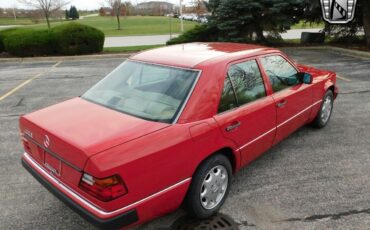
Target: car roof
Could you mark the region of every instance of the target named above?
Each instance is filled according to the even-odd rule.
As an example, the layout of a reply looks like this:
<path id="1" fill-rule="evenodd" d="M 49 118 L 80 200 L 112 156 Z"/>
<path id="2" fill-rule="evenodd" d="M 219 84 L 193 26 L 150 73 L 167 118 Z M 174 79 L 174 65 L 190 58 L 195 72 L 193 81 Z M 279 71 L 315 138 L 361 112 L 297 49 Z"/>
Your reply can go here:
<path id="1" fill-rule="evenodd" d="M 130 57 L 130 60 L 133 60 L 158 64 L 188 68 L 194 68 L 201 63 L 216 59 L 221 61 L 234 59 L 244 57 L 259 55 L 271 52 L 280 52 L 276 49 L 270 48 L 252 44 L 230 43 L 214 42 L 216 43 L 190 43 L 168 46 L 145 51 Z"/>

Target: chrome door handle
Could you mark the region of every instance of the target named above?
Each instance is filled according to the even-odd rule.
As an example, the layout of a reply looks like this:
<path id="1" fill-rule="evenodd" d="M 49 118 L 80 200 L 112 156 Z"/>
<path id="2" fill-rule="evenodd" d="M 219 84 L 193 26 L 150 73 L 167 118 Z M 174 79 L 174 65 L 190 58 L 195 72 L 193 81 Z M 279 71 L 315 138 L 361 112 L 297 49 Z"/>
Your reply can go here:
<path id="1" fill-rule="evenodd" d="M 231 124 L 233 125 L 227 126 L 225 130 L 228 132 L 229 132 L 239 127 L 241 124 L 240 122 L 234 122 L 236 123 Z"/>
<path id="2" fill-rule="evenodd" d="M 281 101 L 276 104 L 278 108 L 282 108 L 283 107 L 287 104 L 287 100 L 283 100 Z"/>

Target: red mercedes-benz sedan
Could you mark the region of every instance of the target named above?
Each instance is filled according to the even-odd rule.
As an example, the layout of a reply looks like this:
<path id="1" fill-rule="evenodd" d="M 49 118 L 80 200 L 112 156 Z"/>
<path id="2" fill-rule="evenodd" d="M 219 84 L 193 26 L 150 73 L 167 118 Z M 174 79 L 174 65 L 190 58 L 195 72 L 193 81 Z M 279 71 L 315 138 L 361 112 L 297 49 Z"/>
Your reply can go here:
<path id="1" fill-rule="evenodd" d="M 224 202 L 230 189 L 232 175 L 299 128 L 307 124 L 320 128 L 324 127 L 330 119 L 334 100 L 338 93 L 335 73 L 297 64 L 293 62 L 279 50 L 253 45 L 225 43 L 191 43 L 160 48 L 140 53 L 125 61 L 106 77 L 81 96 L 20 117 L 20 130 L 25 152 L 22 158 L 23 166 L 50 191 L 81 215 L 97 226 L 110 228 L 129 227 L 145 222 L 175 210 L 182 204 L 190 214 L 200 218 L 208 217 L 218 211 Z"/>

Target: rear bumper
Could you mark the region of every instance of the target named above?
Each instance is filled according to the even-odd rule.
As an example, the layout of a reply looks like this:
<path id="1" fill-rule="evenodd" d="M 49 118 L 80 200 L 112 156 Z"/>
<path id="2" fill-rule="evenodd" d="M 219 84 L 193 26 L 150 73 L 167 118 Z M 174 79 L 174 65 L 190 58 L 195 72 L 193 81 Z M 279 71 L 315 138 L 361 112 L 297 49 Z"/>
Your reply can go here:
<path id="1" fill-rule="evenodd" d="M 181 205 L 191 181 L 191 177 L 185 179 L 164 189 L 142 199 L 128 205 L 112 211 L 105 211 L 94 205 L 88 201 L 79 194 L 57 179 L 47 171 L 27 153 L 24 153 L 22 160 L 23 165 L 38 181 L 58 198 L 87 220 L 98 227 L 106 229 L 112 229 L 121 227 L 137 225 L 175 210 Z"/>
<path id="2" fill-rule="evenodd" d="M 90 212 L 61 191 L 51 182 L 42 176 L 40 172 L 40 168 L 35 167 L 36 162 L 32 162 L 32 158 L 31 160 L 26 154 L 22 159 L 22 164 L 25 169 L 34 177 L 46 188 L 59 199 L 76 212 L 81 216 L 91 223 L 100 228 L 109 229 L 114 229 L 130 225 L 138 221 L 139 220 L 138 215 L 136 209 L 132 209 L 111 218 L 104 219 L 98 217 Z"/>

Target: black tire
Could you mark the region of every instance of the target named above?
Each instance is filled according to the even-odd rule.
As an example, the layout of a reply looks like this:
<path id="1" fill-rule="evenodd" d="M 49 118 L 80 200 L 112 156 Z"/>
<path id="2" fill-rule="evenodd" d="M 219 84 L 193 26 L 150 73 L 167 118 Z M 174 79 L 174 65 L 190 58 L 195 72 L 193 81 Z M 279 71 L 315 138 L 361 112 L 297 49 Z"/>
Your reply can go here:
<path id="1" fill-rule="evenodd" d="M 311 125 L 316 128 L 321 128 L 325 127 L 328 123 L 332 114 L 334 98 L 333 92 L 330 90 L 328 90 L 325 94 L 323 98 L 322 104 L 318 113 Z M 330 109 L 330 113 L 328 117 L 326 116 L 323 117 L 323 113 L 325 113 L 325 101 L 329 99 L 330 101 L 330 105 L 331 105 Z"/>
<path id="2" fill-rule="evenodd" d="M 217 213 L 220 208 L 223 204 L 226 199 L 229 192 L 231 183 L 232 175 L 232 167 L 230 162 L 228 158 L 221 154 L 216 154 L 203 161 L 197 169 L 192 179 L 192 181 L 184 201 L 184 207 L 188 213 L 190 215 L 197 218 L 207 218 Z M 224 194 L 219 202 L 214 203 L 216 206 L 209 209 L 206 209 L 202 203 L 201 198 L 201 194 L 203 186 L 203 183 L 206 179 L 209 173 L 213 173 L 210 171 L 216 169 L 219 167 L 226 170 L 221 170 L 227 172 L 227 175 L 222 174 L 226 177 L 227 176 L 227 186 L 225 190 Z"/>

